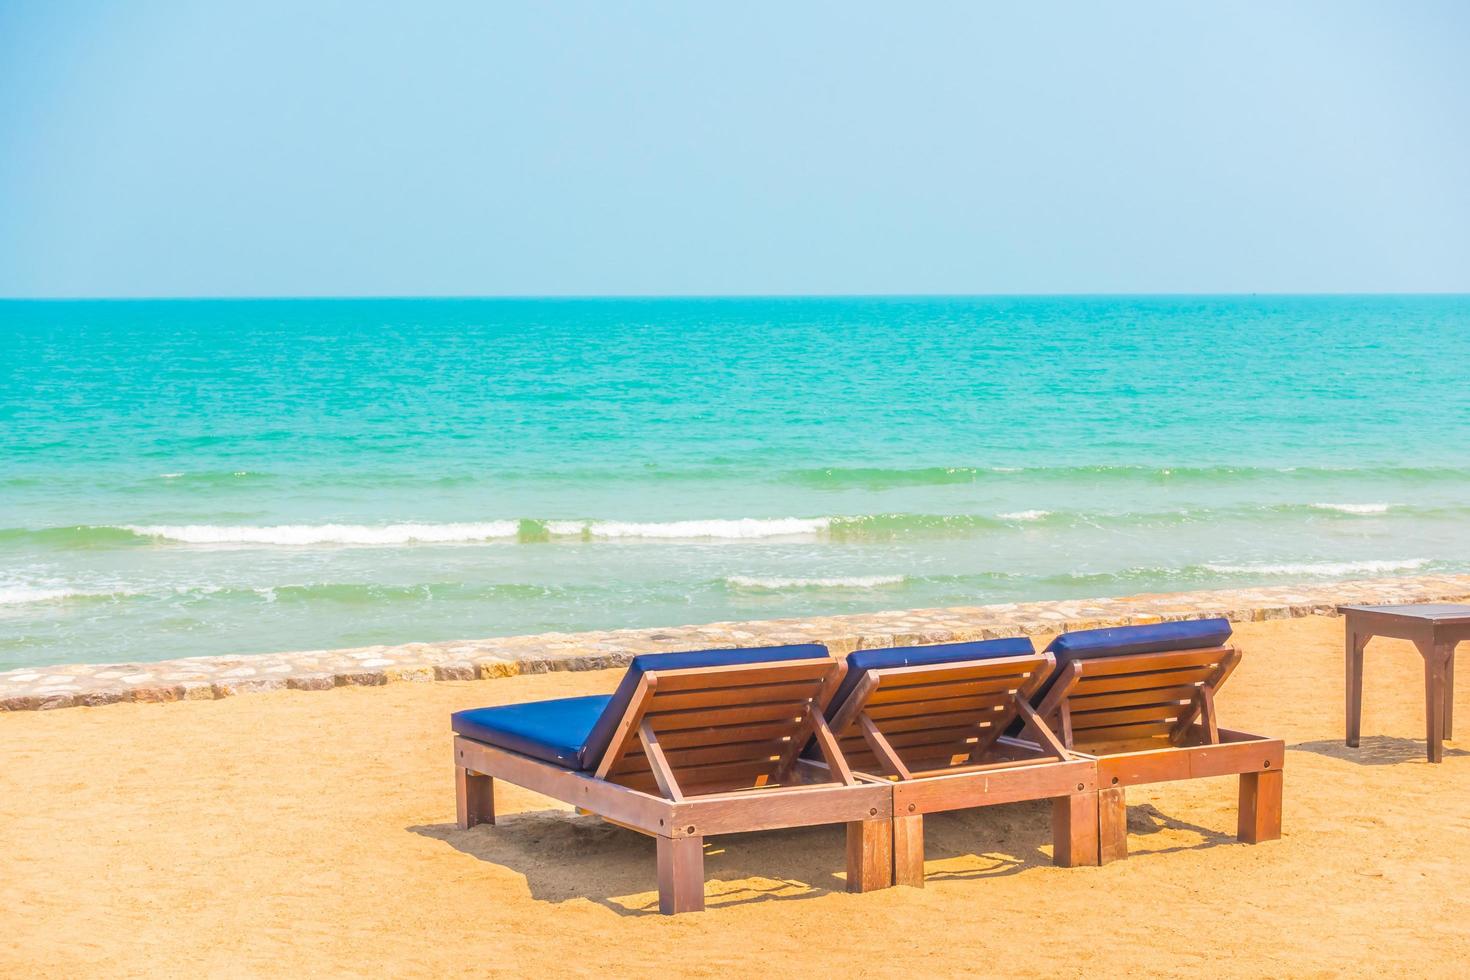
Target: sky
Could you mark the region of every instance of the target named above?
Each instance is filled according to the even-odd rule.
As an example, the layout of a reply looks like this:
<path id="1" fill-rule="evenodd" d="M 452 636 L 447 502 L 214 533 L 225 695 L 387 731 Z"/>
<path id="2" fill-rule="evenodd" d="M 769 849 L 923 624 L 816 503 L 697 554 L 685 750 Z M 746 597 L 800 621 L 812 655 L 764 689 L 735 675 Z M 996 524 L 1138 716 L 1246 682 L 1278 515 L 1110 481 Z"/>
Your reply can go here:
<path id="1" fill-rule="evenodd" d="M 1458 2 L 968 3 L 417 2 L 0 0 L 0 297 L 1470 291 L 1470 4 Z"/>

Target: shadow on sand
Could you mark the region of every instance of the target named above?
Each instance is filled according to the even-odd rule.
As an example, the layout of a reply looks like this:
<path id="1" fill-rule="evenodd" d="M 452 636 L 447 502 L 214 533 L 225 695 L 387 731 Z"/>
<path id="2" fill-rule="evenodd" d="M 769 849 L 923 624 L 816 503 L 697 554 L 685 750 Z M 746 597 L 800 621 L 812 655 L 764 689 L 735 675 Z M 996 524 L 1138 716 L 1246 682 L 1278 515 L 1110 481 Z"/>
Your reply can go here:
<path id="1" fill-rule="evenodd" d="M 1385 736 L 1370 736 L 1361 738 L 1359 747 L 1349 747 L 1340 739 L 1317 740 L 1287 746 L 1288 750 L 1303 751 L 1366 766 L 1394 765 L 1414 761 L 1427 762 L 1427 749 L 1425 741 L 1405 738 Z M 1445 757 L 1470 756 L 1469 750 L 1445 747 Z"/>
<path id="2" fill-rule="evenodd" d="M 593 901 L 621 915 L 657 914 L 655 850 L 653 839 L 588 816 L 561 809 L 504 815 L 496 825 L 460 830 L 454 823 L 407 827 L 409 831 L 444 843 L 479 860 L 504 867 L 524 876 L 533 899 L 556 903 L 579 898 Z M 845 836 L 842 826 L 822 826 L 721 836 L 705 842 L 706 905 L 710 908 L 804 899 L 845 890 Z M 1051 864 L 1050 802 L 1034 801 L 929 815 L 925 821 L 927 878 L 930 882 L 1004 877 Z M 1234 837 L 1175 820 L 1150 805 L 1129 807 L 1129 833 L 1145 835 L 1168 829 L 1197 833 L 1202 842 L 1158 851 L 1195 850 L 1234 842 Z"/>

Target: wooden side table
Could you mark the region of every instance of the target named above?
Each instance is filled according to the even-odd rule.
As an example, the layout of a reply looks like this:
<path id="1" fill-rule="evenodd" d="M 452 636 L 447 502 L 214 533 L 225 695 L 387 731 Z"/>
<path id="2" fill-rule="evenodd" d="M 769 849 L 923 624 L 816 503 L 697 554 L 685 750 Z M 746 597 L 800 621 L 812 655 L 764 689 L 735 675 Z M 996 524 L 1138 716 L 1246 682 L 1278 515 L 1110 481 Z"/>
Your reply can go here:
<path id="1" fill-rule="evenodd" d="M 1377 606 L 1339 606 L 1338 611 L 1345 617 L 1346 682 L 1346 745 L 1358 747 L 1361 724 L 1362 675 L 1364 650 L 1369 639 L 1379 636 L 1407 639 L 1415 643 L 1425 662 L 1427 750 L 1430 763 L 1443 762 L 1443 740 L 1452 736 L 1453 675 L 1455 646 L 1461 641 L 1470 639 L 1470 605 L 1438 603 Z"/>

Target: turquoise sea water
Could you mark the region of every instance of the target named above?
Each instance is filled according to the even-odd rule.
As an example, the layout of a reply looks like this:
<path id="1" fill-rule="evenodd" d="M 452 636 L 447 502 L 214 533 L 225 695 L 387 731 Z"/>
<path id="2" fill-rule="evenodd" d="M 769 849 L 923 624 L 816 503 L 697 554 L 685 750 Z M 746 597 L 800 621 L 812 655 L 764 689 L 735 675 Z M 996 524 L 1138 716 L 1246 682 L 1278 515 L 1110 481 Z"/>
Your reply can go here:
<path id="1" fill-rule="evenodd" d="M 1082 297 L 1054 298 L 0 302 L 0 668 L 72 661 L 115 661 L 945 605 L 1470 569 L 1470 297 Z"/>

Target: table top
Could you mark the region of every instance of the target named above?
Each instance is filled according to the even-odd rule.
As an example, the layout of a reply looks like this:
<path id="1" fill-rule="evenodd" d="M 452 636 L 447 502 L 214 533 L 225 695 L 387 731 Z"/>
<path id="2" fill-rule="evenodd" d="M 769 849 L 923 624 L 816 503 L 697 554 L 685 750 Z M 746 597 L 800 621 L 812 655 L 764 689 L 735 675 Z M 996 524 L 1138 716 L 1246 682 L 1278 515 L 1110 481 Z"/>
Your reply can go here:
<path id="1" fill-rule="evenodd" d="M 1345 605 L 1337 607 L 1339 613 L 1365 612 L 1426 621 L 1436 624 L 1451 625 L 1470 624 L 1470 604 L 1438 603 L 1423 603 L 1417 604 L 1383 605 Z"/>

